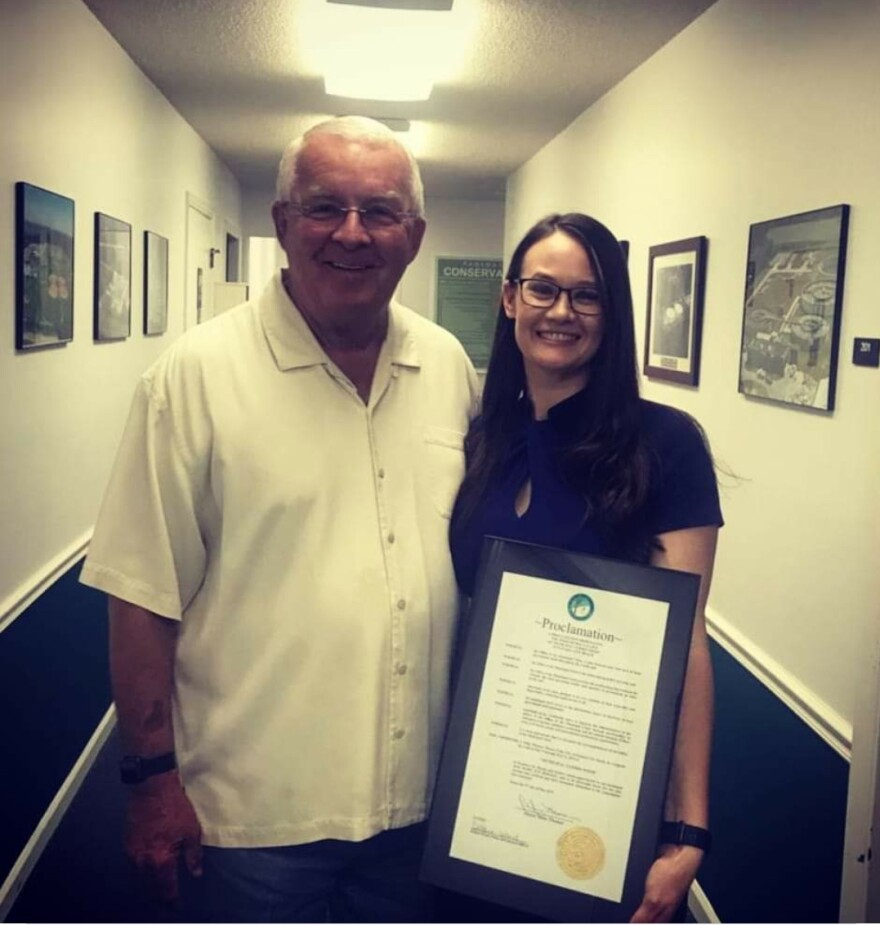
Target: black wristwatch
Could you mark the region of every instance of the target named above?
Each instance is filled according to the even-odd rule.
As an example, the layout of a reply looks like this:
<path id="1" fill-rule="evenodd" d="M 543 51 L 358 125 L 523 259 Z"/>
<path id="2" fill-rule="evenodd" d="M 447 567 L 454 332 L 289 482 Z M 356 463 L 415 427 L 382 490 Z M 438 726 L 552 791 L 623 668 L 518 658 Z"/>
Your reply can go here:
<path id="1" fill-rule="evenodd" d="M 664 821 L 660 827 L 660 844 L 673 844 L 693 846 L 702 849 L 707 855 L 711 847 L 712 841 L 712 835 L 707 829 L 691 825 L 681 821 L 674 822 Z"/>
<path id="2" fill-rule="evenodd" d="M 175 769 L 177 765 L 175 752 L 171 751 L 155 757 L 147 758 L 135 755 L 124 756 L 120 761 L 119 767 L 121 780 L 124 784 L 132 785 L 141 783 L 150 777 L 159 774 Z"/>

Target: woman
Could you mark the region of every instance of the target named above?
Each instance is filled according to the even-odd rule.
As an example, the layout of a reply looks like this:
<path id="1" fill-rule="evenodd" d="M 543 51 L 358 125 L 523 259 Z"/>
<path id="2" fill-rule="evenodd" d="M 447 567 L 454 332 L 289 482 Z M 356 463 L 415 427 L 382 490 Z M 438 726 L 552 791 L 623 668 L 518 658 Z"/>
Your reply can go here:
<path id="1" fill-rule="evenodd" d="M 491 535 L 698 573 L 702 576 L 664 818 L 705 830 L 708 824 L 708 773 L 713 704 L 712 675 L 704 620 L 718 529 L 722 522 L 712 462 L 697 424 L 683 412 L 639 399 L 631 296 L 626 266 L 619 243 L 605 226 L 584 214 L 551 215 L 536 224 L 516 247 L 506 277 L 480 414 L 466 440 L 468 469 L 454 508 L 450 534 L 456 573 L 463 591 L 472 595 L 482 538 Z M 663 843 L 646 881 L 644 898 L 632 921 L 667 921 L 676 913 L 700 865 L 704 850 L 693 845 Z"/>

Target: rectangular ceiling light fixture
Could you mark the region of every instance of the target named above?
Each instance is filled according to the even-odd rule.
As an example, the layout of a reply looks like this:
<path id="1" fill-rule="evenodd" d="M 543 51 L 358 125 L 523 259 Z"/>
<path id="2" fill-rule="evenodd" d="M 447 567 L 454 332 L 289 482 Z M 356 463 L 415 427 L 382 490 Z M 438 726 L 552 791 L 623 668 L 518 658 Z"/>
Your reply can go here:
<path id="1" fill-rule="evenodd" d="M 451 11 L 454 0 L 326 0 L 330 3 L 398 10 L 429 11 Z"/>
<path id="2" fill-rule="evenodd" d="M 453 4 L 447 0 L 358 0 L 351 2 L 328 0 L 314 20 L 313 34 L 305 43 L 323 75 L 326 94 L 345 98 L 390 101 L 418 101 L 428 99 L 437 80 L 450 80 L 460 66 L 475 29 L 475 5 L 461 2 Z"/>

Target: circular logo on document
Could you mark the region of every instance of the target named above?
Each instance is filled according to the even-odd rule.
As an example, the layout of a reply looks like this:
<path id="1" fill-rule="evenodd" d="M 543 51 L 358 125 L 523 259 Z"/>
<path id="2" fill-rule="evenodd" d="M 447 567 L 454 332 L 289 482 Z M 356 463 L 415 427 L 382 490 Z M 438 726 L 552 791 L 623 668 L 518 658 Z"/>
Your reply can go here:
<path id="1" fill-rule="evenodd" d="M 593 614 L 595 609 L 595 605 L 592 599 L 587 594 L 579 593 L 574 595 L 569 599 L 567 607 L 569 615 L 575 620 L 584 621 L 590 618 Z"/>
<path id="2" fill-rule="evenodd" d="M 585 880 L 594 877 L 602 870 L 605 860 L 605 847 L 602 839 L 594 830 L 581 826 L 576 826 L 569 829 L 560 836 L 556 844 L 556 858 L 558 866 L 568 877 L 578 880 Z"/>

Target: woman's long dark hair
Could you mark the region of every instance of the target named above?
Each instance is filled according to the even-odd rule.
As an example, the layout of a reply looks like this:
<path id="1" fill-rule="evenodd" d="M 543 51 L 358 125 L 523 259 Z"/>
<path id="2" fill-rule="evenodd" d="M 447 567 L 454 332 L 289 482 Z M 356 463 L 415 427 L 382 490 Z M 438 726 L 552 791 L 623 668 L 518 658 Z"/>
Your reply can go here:
<path id="1" fill-rule="evenodd" d="M 600 348 L 590 362 L 588 387 L 581 393 L 582 409 L 570 441 L 561 448 L 559 460 L 563 477 L 587 501 L 587 516 L 595 517 L 613 534 L 643 503 L 647 493 L 649 473 L 648 455 L 639 435 L 639 398 L 632 300 L 626 263 L 619 242 L 604 225 L 583 213 L 553 214 L 535 224 L 515 248 L 505 277 L 508 282 L 519 278 L 526 253 L 533 245 L 559 231 L 581 244 L 589 256 L 602 292 L 603 332 Z M 499 473 L 522 426 L 521 396 L 528 393 L 523 358 L 514 336 L 514 320 L 507 317 L 501 303 L 483 393 L 481 415 L 474 421 L 466 440 L 467 471 L 453 511 L 452 532 L 471 517 L 492 479 Z"/>

